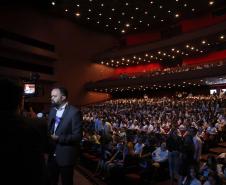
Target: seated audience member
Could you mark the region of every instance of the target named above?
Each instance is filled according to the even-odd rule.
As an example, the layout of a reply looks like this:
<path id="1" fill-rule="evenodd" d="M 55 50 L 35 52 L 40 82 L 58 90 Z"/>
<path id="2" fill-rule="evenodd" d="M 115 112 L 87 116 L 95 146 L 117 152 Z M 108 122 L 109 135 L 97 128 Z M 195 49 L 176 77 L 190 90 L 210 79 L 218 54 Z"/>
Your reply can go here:
<path id="1" fill-rule="evenodd" d="M 207 162 L 203 163 L 203 164 L 200 168 L 201 180 L 206 180 L 208 177 L 209 173 L 214 172 L 216 172 L 217 168 L 217 162 L 215 157 L 211 155 L 210 154 L 207 158 Z"/>
<path id="2" fill-rule="evenodd" d="M 47 136 L 47 127 L 46 129 L 46 133 L 44 133 L 45 129 L 41 130 L 44 125 L 40 120 L 32 119 L 25 118 L 21 116 L 23 112 L 23 88 L 18 84 L 12 81 L 5 79 L 0 79 L 0 84 L 1 88 L 0 95 L 2 98 L 0 111 L 1 121 L 2 123 L 0 127 L 2 131 L 1 136 L 3 143 L 1 146 L 2 147 L 1 156 L 2 156 L 1 167 L 4 168 L 1 180 L 8 184 L 38 185 L 42 185 L 47 183 L 45 174 L 45 170 L 44 152 Z"/>
<path id="3" fill-rule="evenodd" d="M 162 143 L 160 147 L 156 148 L 156 149 L 154 152 L 153 150 L 152 157 L 153 162 L 158 163 L 162 163 L 167 161 L 168 159 L 168 150 L 166 148 L 166 143 Z"/>
<path id="4" fill-rule="evenodd" d="M 140 137 L 134 147 L 134 153 L 140 156 L 142 155 L 144 145 L 142 141 L 142 137 L 141 139 Z"/>
<path id="5" fill-rule="evenodd" d="M 194 167 L 190 167 L 189 172 L 189 173 L 185 178 L 182 183 L 182 185 L 201 185 L 201 181 L 197 178 L 197 172 L 195 168 Z"/>
<path id="6" fill-rule="evenodd" d="M 210 172 L 208 175 L 208 177 L 206 181 L 205 181 L 203 185 L 221 185 L 222 184 L 221 180 L 218 175 L 214 172 Z"/>

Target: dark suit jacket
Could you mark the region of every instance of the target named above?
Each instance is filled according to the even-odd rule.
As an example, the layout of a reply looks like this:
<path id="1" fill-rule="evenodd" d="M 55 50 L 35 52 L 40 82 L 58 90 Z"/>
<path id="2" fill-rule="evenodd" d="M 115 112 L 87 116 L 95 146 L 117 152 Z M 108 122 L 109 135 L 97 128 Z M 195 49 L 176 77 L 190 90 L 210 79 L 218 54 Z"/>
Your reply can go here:
<path id="1" fill-rule="evenodd" d="M 52 142 L 52 148 L 50 151 L 50 156 L 52 156 L 54 152 L 56 155 L 56 160 L 59 166 L 69 166 L 74 165 L 76 161 L 76 157 L 78 156 L 78 152 L 82 135 L 82 119 L 81 112 L 76 108 L 70 105 L 66 105 L 65 109 L 60 122 L 55 132 L 56 135 L 59 136 L 59 140 L 56 142 Z M 53 134 L 53 129 L 55 122 L 56 113 L 56 109 L 52 108 L 49 114 L 49 130 L 50 134 Z"/>

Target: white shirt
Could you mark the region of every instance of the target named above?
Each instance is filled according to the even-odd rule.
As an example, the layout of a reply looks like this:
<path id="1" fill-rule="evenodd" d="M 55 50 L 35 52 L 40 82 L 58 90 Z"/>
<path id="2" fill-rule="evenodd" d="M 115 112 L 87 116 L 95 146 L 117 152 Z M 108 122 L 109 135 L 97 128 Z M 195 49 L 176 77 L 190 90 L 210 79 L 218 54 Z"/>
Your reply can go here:
<path id="1" fill-rule="evenodd" d="M 163 162 L 168 159 L 168 150 L 163 151 L 161 148 L 162 147 L 158 147 L 152 154 L 152 159 L 156 162 Z"/>
<path id="2" fill-rule="evenodd" d="M 196 178 L 192 180 L 190 184 L 191 185 L 201 185 L 201 182 L 197 179 Z"/>
<path id="3" fill-rule="evenodd" d="M 56 113 L 56 119 L 54 127 L 54 135 L 55 133 L 55 132 L 58 126 L 59 126 L 59 122 L 61 121 L 59 121 L 62 117 L 63 114 L 65 110 L 65 106 L 66 107 L 68 103 L 65 103 L 64 105 L 57 109 L 57 107 L 56 110 L 57 110 Z M 59 120 L 57 120 L 58 118 Z"/>

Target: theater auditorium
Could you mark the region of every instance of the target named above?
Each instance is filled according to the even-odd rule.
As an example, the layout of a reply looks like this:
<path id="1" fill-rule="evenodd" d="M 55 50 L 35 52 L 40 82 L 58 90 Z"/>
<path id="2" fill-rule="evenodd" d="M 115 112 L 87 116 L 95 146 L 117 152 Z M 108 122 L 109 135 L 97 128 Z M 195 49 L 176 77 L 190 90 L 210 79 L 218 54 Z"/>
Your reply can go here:
<path id="1" fill-rule="evenodd" d="M 226 184 L 226 0 L 20 0 L 1 0 L 0 5 L 0 59 L 1 135 L 3 157 L 1 161 L 3 180 L 7 185 L 15 184 L 32 185 L 220 185 Z"/>

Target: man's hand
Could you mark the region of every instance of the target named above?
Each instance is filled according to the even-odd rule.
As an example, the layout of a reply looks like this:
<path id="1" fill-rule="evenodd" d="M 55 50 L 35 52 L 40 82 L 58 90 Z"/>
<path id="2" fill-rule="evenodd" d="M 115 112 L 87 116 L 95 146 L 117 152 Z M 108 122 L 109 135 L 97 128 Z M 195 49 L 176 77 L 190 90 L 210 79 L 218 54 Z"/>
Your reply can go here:
<path id="1" fill-rule="evenodd" d="M 54 141 L 58 141 L 59 137 L 60 136 L 55 135 L 51 135 L 51 139 Z"/>

